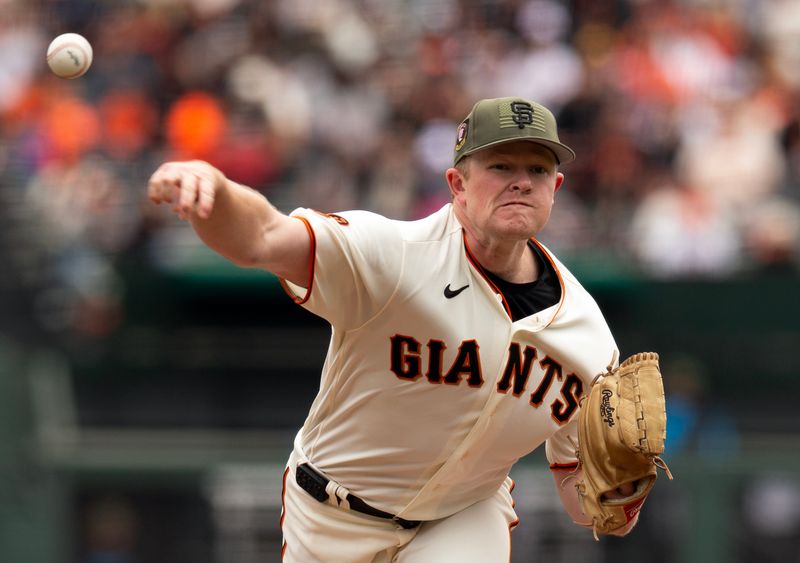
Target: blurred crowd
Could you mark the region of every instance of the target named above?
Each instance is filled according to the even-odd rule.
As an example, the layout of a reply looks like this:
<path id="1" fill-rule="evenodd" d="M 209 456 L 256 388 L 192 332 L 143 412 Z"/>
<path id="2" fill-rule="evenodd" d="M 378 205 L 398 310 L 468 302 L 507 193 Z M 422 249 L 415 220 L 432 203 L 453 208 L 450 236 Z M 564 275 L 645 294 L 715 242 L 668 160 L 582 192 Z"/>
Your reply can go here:
<path id="1" fill-rule="evenodd" d="M 36 306 L 48 324 L 80 326 L 85 332 L 101 334 L 115 323 L 115 307 L 126 284 L 118 263 L 133 254 L 155 269 L 180 269 L 201 249 L 188 228 L 144 199 L 147 178 L 164 160 L 200 158 L 219 166 L 229 177 L 260 190 L 285 212 L 301 205 L 327 211 L 364 208 L 403 220 L 424 216 L 450 199 L 442 174 L 451 162 L 456 125 L 478 98 L 512 95 L 530 97 L 550 107 L 559 119 L 562 140 L 577 150 L 577 160 L 563 168 L 567 178 L 542 239 L 570 263 L 664 279 L 726 277 L 764 270 L 797 273 L 800 262 L 800 1 L 779 0 L 0 0 L 0 211 L 5 225 L 0 234 L 7 283 L 40 286 Z M 86 75 L 70 82 L 51 75 L 43 57 L 50 39 L 63 32 L 83 33 L 94 46 L 94 63 Z"/>

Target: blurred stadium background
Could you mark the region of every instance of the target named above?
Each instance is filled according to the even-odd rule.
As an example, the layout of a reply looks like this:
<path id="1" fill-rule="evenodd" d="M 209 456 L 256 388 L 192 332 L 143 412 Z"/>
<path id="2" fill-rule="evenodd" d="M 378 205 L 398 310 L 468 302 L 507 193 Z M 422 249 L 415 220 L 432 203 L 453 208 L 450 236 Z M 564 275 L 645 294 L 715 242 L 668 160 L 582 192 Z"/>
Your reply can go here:
<path id="1" fill-rule="evenodd" d="M 324 324 L 288 301 L 271 275 L 235 269 L 200 246 L 188 226 L 144 201 L 146 178 L 165 159 L 204 158 L 267 195 L 284 212 L 301 204 L 327 211 L 364 207 L 397 218 L 417 218 L 447 201 L 442 172 L 448 165 L 456 123 L 479 97 L 518 94 L 540 100 L 558 113 L 564 140 L 578 151 L 543 238 L 582 279 L 604 308 L 624 355 L 649 348 L 661 352 L 669 410 L 668 456 L 676 481 L 660 480 L 635 532 L 625 540 L 592 541 L 590 534 L 571 525 L 557 506 L 543 455 L 535 454 L 515 467 L 517 509 L 523 521 L 514 533 L 513 561 L 800 562 L 800 298 L 800 2 L 792 0 L 0 0 L 0 547 L 0 561 L 12 563 L 256 563 L 279 560 L 280 477 L 291 440 L 313 398 L 329 331 Z M 62 32 L 82 32 L 94 45 L 95 61 L 87 75 L 73 82 L 50 75 L 43 56 L 51 38 Z"/>

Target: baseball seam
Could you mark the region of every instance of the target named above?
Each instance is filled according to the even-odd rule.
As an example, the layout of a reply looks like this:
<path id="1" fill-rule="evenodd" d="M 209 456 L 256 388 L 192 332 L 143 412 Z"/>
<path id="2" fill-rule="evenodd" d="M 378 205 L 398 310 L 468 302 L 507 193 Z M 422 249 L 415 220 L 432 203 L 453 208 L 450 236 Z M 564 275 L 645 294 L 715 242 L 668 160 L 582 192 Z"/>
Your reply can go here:
<path id="1" fill-rule="evenodd" d="M 59 53 L 65 49 L 74 48 L 83 54 L 82 65 L 74 73 L 62 76 L 62 78 L 70 79 L 75 78 L 85 73 L 89 66 L 88 62 L 89 60 L 89 56 L 86 50 L 78 43 L 73 42 L 69 43 L 66 43 L 55 48 L 52 52 L 47 55 L 47 60 L 48 62 Z"/>

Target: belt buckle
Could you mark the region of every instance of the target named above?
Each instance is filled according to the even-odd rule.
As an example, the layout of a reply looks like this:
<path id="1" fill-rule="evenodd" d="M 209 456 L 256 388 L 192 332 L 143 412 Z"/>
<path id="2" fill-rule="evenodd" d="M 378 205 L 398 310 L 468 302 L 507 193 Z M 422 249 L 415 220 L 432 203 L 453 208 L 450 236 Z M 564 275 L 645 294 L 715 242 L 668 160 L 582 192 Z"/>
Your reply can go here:
<path id="1" fill-rule="evenodd" d="M 314 470 L 307 464 L 303 463 L 296 466 L 295 476 L 297 484 L 319 502 L 327 502 L 329 495 L 326 490 L 328 480 Z"/>
<path id="2" fill-rule="evenodd" d="M 296 481 L 298 485 L 319 502 L 326 502 L 330 496 L 326 489 L 329 482 L 329 480 L 315 470 L 307 463 L 297 464 L 295 472 Z M 405 529 L 411 529 L 417 527 L 421 521 L 410 521 L 384 512 L 376 509 L 366 504 L 365 502 L 351 494 L 347 496 L 350 503 L 350 509 L 371 516 L 390 520 Z"/>

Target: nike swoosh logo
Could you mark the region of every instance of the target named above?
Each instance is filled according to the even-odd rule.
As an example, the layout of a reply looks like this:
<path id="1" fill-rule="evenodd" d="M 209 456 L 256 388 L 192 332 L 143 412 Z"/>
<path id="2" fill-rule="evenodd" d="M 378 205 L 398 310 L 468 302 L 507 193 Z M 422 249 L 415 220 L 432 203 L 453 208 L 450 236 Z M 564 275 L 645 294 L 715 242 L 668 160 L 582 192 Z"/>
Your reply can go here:
<path id="1" fill-rule="evenodd" d="M 448 300 L 458 295 L 470 286 L 467 284 L 462 287 L 455 290 L 451 290 L 450 283 L 444 288 L 444 295 Z"/>

